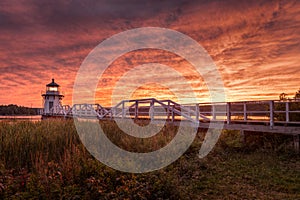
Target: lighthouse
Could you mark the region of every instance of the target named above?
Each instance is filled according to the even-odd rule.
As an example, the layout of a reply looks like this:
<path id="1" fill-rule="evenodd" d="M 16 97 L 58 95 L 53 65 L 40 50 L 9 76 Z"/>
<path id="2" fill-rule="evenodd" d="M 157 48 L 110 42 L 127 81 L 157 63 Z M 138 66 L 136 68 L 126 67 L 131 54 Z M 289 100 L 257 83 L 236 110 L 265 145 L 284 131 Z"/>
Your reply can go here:
<path id="1" fill-rule="evenodd" d="M 61 94 L 60 93 L 60 86 L 56 83 L 55 82 L 53 78 L 52 81 L 52 82 L 46 85 L 46 93 L 44 94 L 42 94 L 43 100 L 43 104 L 44 108 L 43 113 L 45 115 L 52 113 L 57 113 L 62 100 L 64 96 Z"/>

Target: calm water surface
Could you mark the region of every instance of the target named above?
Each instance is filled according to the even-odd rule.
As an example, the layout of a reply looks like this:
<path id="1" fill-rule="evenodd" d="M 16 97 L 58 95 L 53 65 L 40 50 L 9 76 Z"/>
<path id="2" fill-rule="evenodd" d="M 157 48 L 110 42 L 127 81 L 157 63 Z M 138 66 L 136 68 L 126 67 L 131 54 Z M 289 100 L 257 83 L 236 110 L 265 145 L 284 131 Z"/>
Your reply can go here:
<path id="1" fill-rule="evenodd" d="M 0 114 L 0 121 L 41 121 L 41 115 L 24 116 L 1 116 Z"/>

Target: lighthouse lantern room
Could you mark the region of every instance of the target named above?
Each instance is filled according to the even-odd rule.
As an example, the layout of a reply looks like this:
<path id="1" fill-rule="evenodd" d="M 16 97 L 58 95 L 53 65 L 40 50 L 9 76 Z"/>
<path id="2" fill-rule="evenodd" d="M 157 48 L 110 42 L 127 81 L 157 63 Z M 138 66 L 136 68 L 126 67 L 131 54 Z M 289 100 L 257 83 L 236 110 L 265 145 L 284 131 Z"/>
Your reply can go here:
<path id="1" fill-rule="evenodd" d="M 46 93 L 42 94 L 43 100 L 44 112 L 43 112 L 44 114 L 57 113 L 62 100 L 64 96 L 60 94 L 59 85 L 53 81 L 55 80 L 53 79 L 52 78 L 52 82 L 46 85 Z"/>

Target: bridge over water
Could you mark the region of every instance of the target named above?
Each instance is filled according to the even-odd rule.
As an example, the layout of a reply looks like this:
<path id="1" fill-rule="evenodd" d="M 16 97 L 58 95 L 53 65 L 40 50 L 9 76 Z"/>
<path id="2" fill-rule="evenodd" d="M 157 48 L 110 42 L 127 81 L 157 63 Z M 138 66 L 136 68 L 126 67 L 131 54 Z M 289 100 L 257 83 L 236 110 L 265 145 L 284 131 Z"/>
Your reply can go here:
<path id="1" fill-rule="evenodd" d="M 66 105 L 60 105 L 54 109 L 51 109 L 49 113 L 42 113 L 43 118 L 51 117 L 78 118 L 96 118 L 100 120 L 112 120 L 116 118 L 143 120 L 154 120 L 158 123 L 169 123 L 177 125 L 182 121 L 189 122 L 190 125 L 200 128 L 220 128 L 219 124 L 223 123 L 222 129 L 233 130 L 239 130 L 242 132 L 247 131 L 277 133 L 292 135 L 294 139 L 294 147 L 299 152 L 300 120 L 300 100 L 291 100 L 281 101 L 277 100 L 255 101 L 229 102 L 204 103 L 186 104 L 179 104 L 171 100 L 158 100 L 154 98 L 145 99 L 124 100 L 112 107 L 104 107 L 99 104 L 76 104 L 72 106 Z"/>

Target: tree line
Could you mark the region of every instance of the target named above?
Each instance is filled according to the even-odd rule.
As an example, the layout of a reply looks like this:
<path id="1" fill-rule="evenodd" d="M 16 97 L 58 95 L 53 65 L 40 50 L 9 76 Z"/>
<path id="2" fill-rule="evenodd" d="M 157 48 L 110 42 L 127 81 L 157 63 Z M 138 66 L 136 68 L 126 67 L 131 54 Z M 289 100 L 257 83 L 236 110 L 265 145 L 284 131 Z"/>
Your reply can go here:
<path id="1" fill-rule="evenodd" d="M 38 113 L 38 108 L 32 108 L 21 106 L 16 105 L 12 104 L 8 104 L 10 105 L 0 105 L 0 115 L 37 115 Z"/>
<path id="2" fill-rule="evenodd" d="M 294 113 L 290 113 L 289 116 L 289 120 L 292 121 L 300 121 L 300 113 L 296 111 L 300 111 L 300 92 L 300 88 L 291 99 L 290 99 L 286 93 L 281 93 L 279 96 L 279 100 L 282 101 L 291 101 L 289 104 L 289 108 L 287 108 L 291 111 L 295 111 Z M 275 118 L 279 121 L 286 121 L 286 114 L 284 113 L 277 113 L 276 115 L 275 113 Z M 278 104 L 275 106 L 275 110 L 280 111 L 285 111 L 286 109 L 286 105 L 284 104 Z M 299 101 L 292 101 L 294 100 L 299 100 Z"/>
<path id="3" fill-rule="evenodd" d="M 282 93 L 279 95 L 279 99 L 282 100 L 289 100 L 296 99 L 300 99 L 300 88 L 295 94 L 293 98 L 289 98 L 287 94 L 286 93 Z"/>

